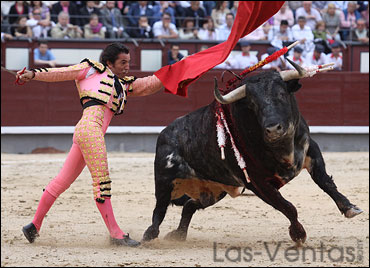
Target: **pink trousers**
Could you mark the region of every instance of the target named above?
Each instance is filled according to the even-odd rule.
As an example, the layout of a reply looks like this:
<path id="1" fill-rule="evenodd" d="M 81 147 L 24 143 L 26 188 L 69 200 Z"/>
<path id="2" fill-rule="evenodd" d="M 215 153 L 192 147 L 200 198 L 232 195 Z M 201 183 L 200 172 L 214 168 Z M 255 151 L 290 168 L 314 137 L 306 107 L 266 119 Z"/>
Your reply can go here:
<path id="1" fill-rule="evenodd" d="M 97 105 L 88 107 L 84 109 L 82 117 L 76 126 L 73 138 L 73 144 L 65 162 L 60 172 L 47 186 L 38 206 L 33 222 L 39 232 L 44 217 L 58 196 L 68 189 L 80 174 L 86 164 L 92 176 L 93 195 L 99 210 L 112 237 L 121 239 L 124 234 L 117 224 L 115 220 L 110 200 L 111 182 L 109 176 L 106 147 L 104 137 L 105 133 L 114 114 L 111 110 L 102 105 Z"/>

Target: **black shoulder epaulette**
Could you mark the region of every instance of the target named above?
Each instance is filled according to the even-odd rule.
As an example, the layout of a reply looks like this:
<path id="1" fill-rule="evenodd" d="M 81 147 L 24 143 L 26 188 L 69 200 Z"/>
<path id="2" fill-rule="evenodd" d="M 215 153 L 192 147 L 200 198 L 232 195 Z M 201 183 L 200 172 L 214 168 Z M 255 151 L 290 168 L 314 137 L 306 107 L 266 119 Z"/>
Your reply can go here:
<path id="1" fill-rule="evenodd" d="M 106 66 L 104 64 L 94 61 L 92 61 L 87 58 L 86 58 L 79 63 L 87 62 L 91 67 L 92 67 L 98 71 L 99 73 L 103 73 L 106 69 Z"/>

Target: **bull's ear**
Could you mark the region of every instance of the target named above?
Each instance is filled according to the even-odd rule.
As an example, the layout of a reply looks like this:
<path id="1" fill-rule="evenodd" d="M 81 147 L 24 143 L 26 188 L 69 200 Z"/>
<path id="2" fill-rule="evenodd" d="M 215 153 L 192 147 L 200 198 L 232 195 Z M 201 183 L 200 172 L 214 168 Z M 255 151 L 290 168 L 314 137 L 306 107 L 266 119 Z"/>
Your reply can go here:
<path id="1" fill-rule="evenodd" d="M 286 81 L 288 92 L 293 93 L 297 91 L 301 88 L 302 85 L 300 84 L 298 79 L 291 79 L 293 80 Z"/>

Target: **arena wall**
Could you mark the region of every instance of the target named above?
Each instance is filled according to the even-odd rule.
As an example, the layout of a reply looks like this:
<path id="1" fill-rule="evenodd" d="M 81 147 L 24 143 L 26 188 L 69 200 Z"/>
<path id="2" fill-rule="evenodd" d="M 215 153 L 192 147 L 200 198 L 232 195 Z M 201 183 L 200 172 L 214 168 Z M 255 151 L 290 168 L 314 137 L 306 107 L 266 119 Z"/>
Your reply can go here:
<path id="1" fill-rule="evenodd" d="M 349 46 L 343 56 L 346 63 L 344 69 L 353 71 L 330 72 L 301 80 L 303 87 L 295 94 L 301 111 L 306 120 L 311 127 L 311 132 L 324 151 L 369 151 L 369 77 L 368 70 L 364 73 L 360 63 L 362 55 L 368 52 L 368 46 Z M 52 147 L 65 151 L 69 149 L 72 139 L 73 127 L 80 119 L 82 108 L 79 102 L 77 91 L 73 81 L 54 83 L 49 83 L 33 81 L 23 86 L 14 86 L 14 76 L 7 72 L 1 71 L 1 152 L 16 153 L 28 153 L 38 147 Z M 222 70 L 212 70 L 207 73 L 189 87 L 189 98 L 184 98 L 162 92 L 146 97 L 129 97 L 128 102 L 123 115 L 114 117 L 107 133 L 107 147 L 109 151 L 145 151 L 154 152 L 156 139 L 161 129 L 178 117 L 195 110 L 213 101 L 213 77 L 221 78 Z M 146 61 L 141 56 L 143 50 L 154 50 L 161 51 L 162 65 L 165 61 L 165 55 L 170 43 L 165 44 L 142 42 L 138 48 L 134 43 L 130 43 L 132 56 L 131 74 L 141 78 L 154 72 L 142 72 L 142 63 Z M 63 49 L 75 49 L 87 46 L 91 49 L 101 49 L 106 43 L 89 43 L 56 41 L 49 43 L 51 47 Z M 32 66 L 32 49 L 36 43 L 27 43 L 17 41 L 7 44 L 7 48 L 29 47 L 29 57 L 27 63 Z M 181 45 L 190 55 L 199 49 L 201 43 L 185 43 Z M 2 65 L 11 61 L 2 45 Z M 253 45 L 259 53 L 269 45 L 261 43 Z M 242 70 L 233 70 L 238 74 Z M 225 75 L 226 80 L 232 77 Z"/>

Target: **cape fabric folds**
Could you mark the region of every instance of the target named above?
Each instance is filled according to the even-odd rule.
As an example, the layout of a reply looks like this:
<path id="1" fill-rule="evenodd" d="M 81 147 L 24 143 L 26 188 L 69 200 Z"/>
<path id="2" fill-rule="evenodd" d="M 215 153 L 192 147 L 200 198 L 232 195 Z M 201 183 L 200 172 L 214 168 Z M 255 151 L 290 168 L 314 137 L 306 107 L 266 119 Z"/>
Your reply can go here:
<path id="1" fill-rule="evenodd" d="M 187 88 L 189 85 L 215 66 L 225 61 L 239 40 L 239 39 L 252 32 L 276 13 L 280 9 L 284 2 L 285 1 L 239 1 L 239 5 L 234 23 L 230 35 L 226 41 L 217 45 L 187 57 L 187 58 L 174 64 L 165 66 L 154 73 L 161 81 L 165 88 L 165 91 L 177 95 L 187 97 Z"/>

